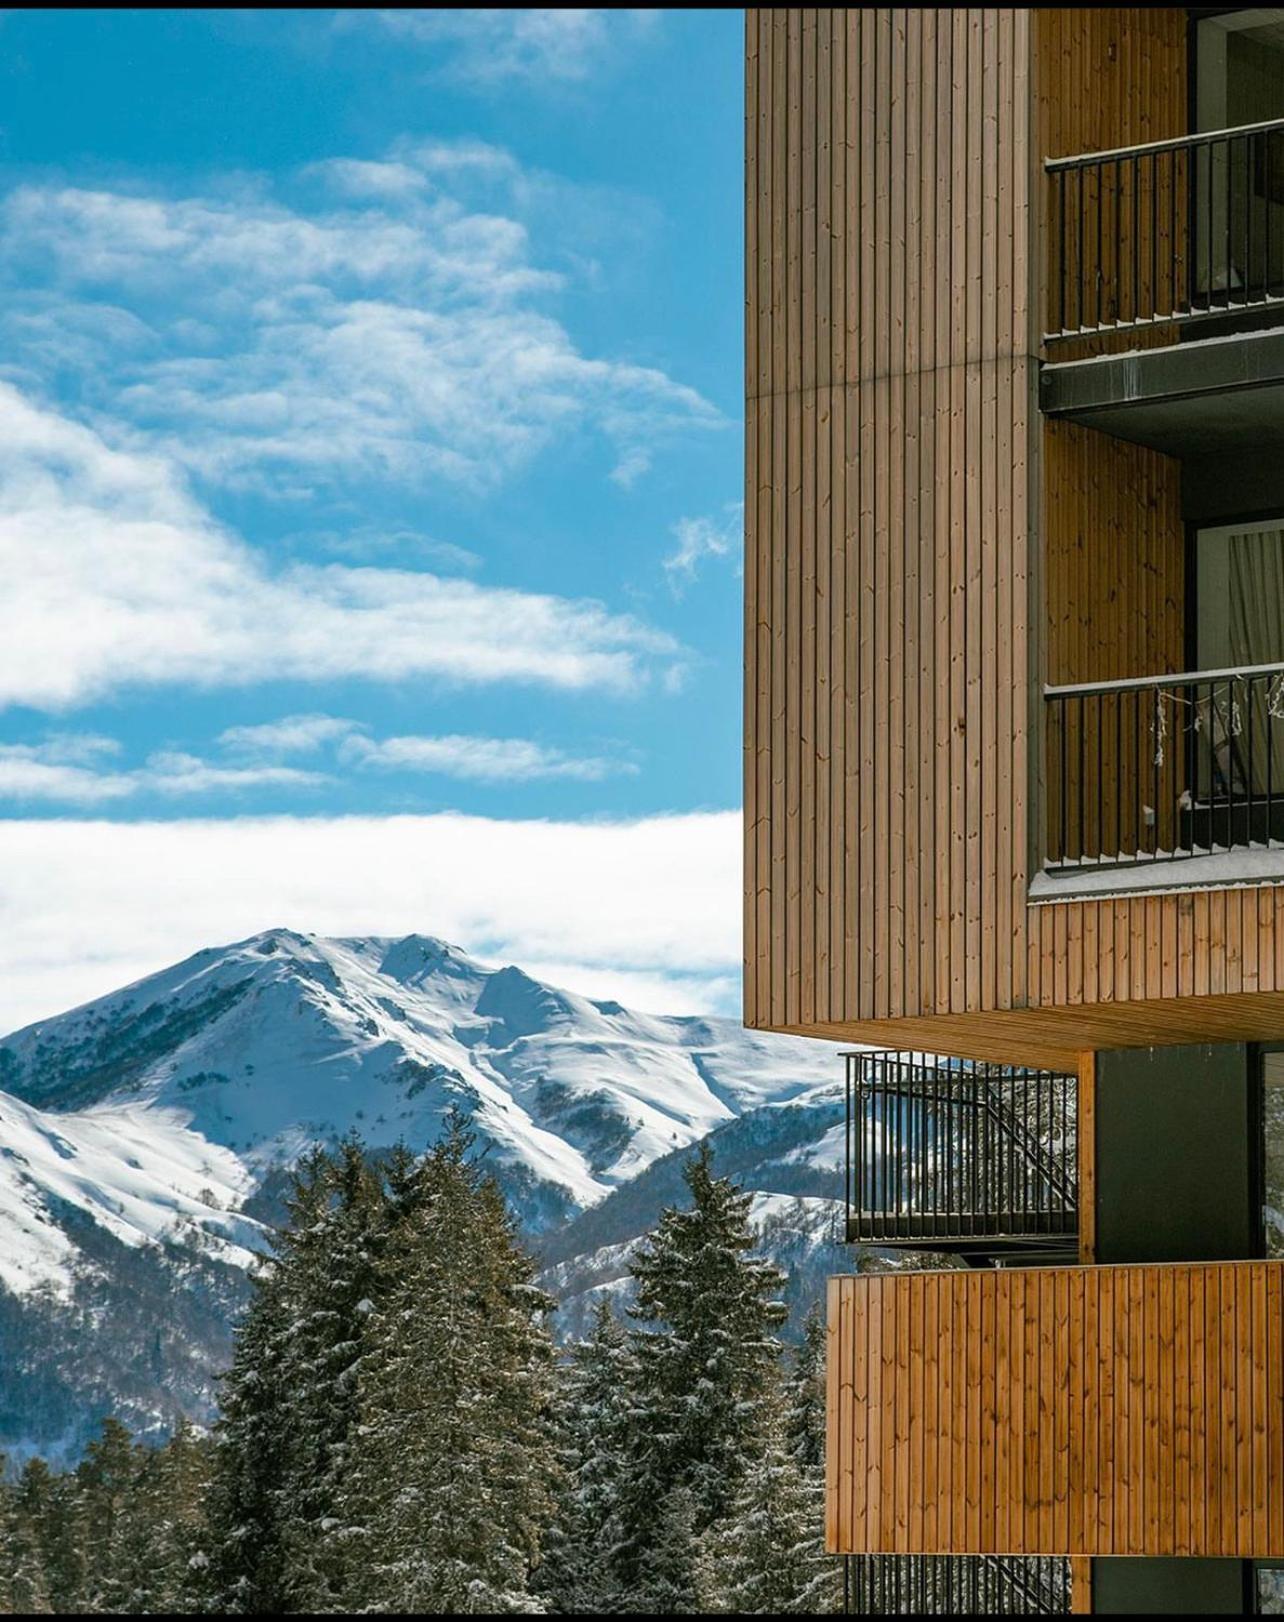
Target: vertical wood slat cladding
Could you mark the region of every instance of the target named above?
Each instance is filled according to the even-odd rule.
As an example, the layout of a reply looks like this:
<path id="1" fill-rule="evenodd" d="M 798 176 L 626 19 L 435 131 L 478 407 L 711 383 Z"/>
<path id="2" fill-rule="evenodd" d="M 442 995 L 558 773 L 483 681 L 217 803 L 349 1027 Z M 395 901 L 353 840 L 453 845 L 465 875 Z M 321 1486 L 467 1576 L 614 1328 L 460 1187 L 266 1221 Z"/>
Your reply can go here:
<path id="1" fill-rule="evenodd" d="M 1049 684 L 1089 683 L 1185 669 L 1185 532 L 1181 509 L 1180 464 L 1172 458 L 1070 423 L 1045 421 L 1042 433 L 1042 528 L 1044 567 L 1046 678 Z M 1064 854 L 1079 855 L 1091 843 L 1095 826 L 1122 839 L 1137 838 L 1152 747 L 1136 697 L 1095 699 L 1088 707 L 1062 706 L 1059 727 L 1046 727 L 1044 802 L 1048 818 L 1057 818 Z M 1173 842 L 1173 805 L 1160 804 L 1160 844 Z M 1088 745 L 1080 797 L 1078 741 Z M 1063 754 L 1066 798 L 1062 800 Z M 1170 748 L 1181 749 L 1179 733 Z"/>
<path id="2" fill-rule="evenodd" d="M 1164 458 L 1067 425 L 1042 425 L 1031 401 L 1042 296 L 1032 196 L 1041 156 L 1179 133 L 1184 117 L 1185 14 L 1178 8 L 755 10 L 747 14 L 745 1017 L 750 1025 L 1060 1065 L 1088 1046 L 1284 1032 L 1284 889 L 1275 888 L 1027 906 L 1027 888 L 1046 763 L 1032 755 L 1041 681 L 1179 668 L 1181 602 L 1175 466 Z"/>
<path id="3" fill-rule="evenodd" d="M 875 10 L 760 9 L 747 15 L 747 421 L 745 1007 L 749 1023 L 803 1028 L 820 1022 L 1021 1003 L 1027 967 L 1022 931 L 1026 867 L 1028 454 L 1031 382 L 1028 295 L 1028 14 L 1018 10 Z"/>
<path id="4" fill-rule="evenodd" d="M 1139 7 L 1036 8 L 1033 21 L 1033 49 L 1036 66 L 1036 124 L 1040 157 L 1070 156 L 1173 138 L 1186 133 L 1188 125 L 1187 14 L 1181 7 Z M 1165 187 L 1182 182 L 1175 170 L 1163 169 L 1159 183 L 1158 228 L 1153 246 L 1149 236 L 1149 181 L 1142 177 L 1136 217 L 1142 238 L 1137 245 L 1143 297 L 1148 296 L 1152 262 L 1159 291 L 1172 287 L 1165 268 L 1185 244 L 1171 239 L 1172 222 L 1184 221 L 1185 192 L 1172 199 Z M 1098 335 L 1057 345 L 1057 360 L 1175 342 L 1171 325 L 1126 333 Z M 1111 219 L 1114 189 L 1105 192 L 1105 239 L 1101 246 L 1101 268 L 1107 289 L 1115 284 L 1114 246 Z M 1120 177 L 1125 203 L 1125 228 L 1132 237 L 1130 180 Z M 1090 218 L 1097 200 L 1093 176 L 1085 180 L 1084 206 Z M 1057 252 L 1055 227 L 1049 220 L 1048 252 Z M 1052 326 L 1053 311 L 1040 309 L 1040 319 L 1047 315 Z"/>
<path id="5" fill-rule="evenodd" d="M 827 1488 L 827 1546 L 831 1552 L 1276 1558 L 1284 1554 L 1284 1496 L 1278 1489 L 1284 1452 L 1284 1366 L 1279 1357 L 1284 1296 L 1284 1263 L 1245 1262 L 845 1277 L 829 1281 L 830 1427 Z M 902 1512 L 916 1501 L 925 1505 L 920 1515 Z M 934 1400 L 921 1401 L 930 1378 Z"/>

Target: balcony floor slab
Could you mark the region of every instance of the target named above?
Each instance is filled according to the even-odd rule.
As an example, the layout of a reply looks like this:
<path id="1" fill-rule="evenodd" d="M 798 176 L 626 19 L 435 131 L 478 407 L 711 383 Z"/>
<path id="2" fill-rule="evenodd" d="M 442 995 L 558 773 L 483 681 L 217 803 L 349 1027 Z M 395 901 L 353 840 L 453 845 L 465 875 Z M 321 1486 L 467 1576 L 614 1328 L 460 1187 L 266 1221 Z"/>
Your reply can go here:
<path id="1" fill-rule="evenodd" d="M 1284 326 L 1080 360 L 1044 364 L 1040 376 L 1040 407 L 1047 416 L 1084 425 L 1174 456 L 1192 457 L 1274 443 L 1277 448 L 1284 429 Z"/>

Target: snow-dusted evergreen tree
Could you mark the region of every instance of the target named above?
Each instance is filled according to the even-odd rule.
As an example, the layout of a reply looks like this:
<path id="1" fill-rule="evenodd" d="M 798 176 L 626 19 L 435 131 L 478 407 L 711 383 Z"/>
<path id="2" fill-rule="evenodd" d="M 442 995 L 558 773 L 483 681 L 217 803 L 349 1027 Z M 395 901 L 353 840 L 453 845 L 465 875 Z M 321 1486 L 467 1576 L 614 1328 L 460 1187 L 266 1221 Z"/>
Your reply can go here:
<path id="1" fill-rule="evenodd" d="M 138 1467 L 129 1431 L 118 1421 L 110 1417 L 103 1422 L 100 1434 L 89 1446 L 74 1478 L 80 1528 L 79 1543 L 85 1567 L 81 1608 L 93 1612 L 122 1612 L 128 1597 L 129 1579 L 124 1565 L 131 1501 Z"/>
<path id="2" fill-rule="evenodd" d="M 668 1593 L 684 1593 L 695 1551 L 680 1548 L 680 1528 L 688 1518 L 696 1536 L 723 1515 L 756 1445 L 759 1408 L 778 1361 L 779 1345 L 773 1333 L 786 1316 L 778 1297 L 783 1278 L 776 1268 L 752 1254 L 755 1241 L 749 1222 L 751 1196 L 714 1172 L 709 1148 L 702 1144 L 684 1170 L 691 1207 L 665 1209 L 658 1226 L 632 1262 L 637 1288 L 632 1343 L 638 1369 L 624 1508 L 626 1537 L 621 1564 L 631 1610 L 654 1610 Z M 675 1491 L 687 1496 L 670 1503 Z"/>
<path id="3" fill-rule="evenodd" d="M 30 1494 L 24 1495 L 23 1488 L 8 1480 L 4 1458 L 0 1455 L 0 1615 L 23 1615 L 46 1614 L 51 1611 L 50 1594 L 45 1575 L 39 1523 L 32 1518 Z"/>
<path id="4" fill-rule="evenodd" d="M 254 1299 L 238 1330 L 232 1366 L 221 1385 L 221 1417 L 216 1428 L 212 1478 L 208 1499 L 206 1545 L 203 1578 L 205 1609 L 221 1614 L 279 1614 L 285 1610 L 285 1580 L 280 1503 L 285 1461 L 285 1390 L 281 1368 L 286 1318 L 279 1267 L 269 1262 L 256 1278 Z"/>
<path id="5" fill-rule="evenodd" d="M 136 1449 L 137 1467 L 121 1548 L 121 1578 L 127 1594 L 124 1609 L 130 1614 L 189 1614 L 201 1608 L 204 1574 L 207 1564 L 205 1512 L 212 1453 L 211 1442 L 183 1423 L 161 1449 Z"/>
<path id="6" fill-rule="evenodd" d="M 284 1460 L 279 1490 L 279 1530 L 286 1575 L 283 1590 L 291 1612 L 324 1613 L 339 1607 L 344 1585 L 342 1523 L 334 1511 L 346 1477 L 350 1436 L 355 1419 L 360 1362 L 368 1344 L 371 1319 L 384 1286 L 379 1264 L 386 1237 L 386 1215 L 381 1181 L 357 1141 L 345 1139 L 333 1156 L 318 1156 L 308 1165 L 306 1185 L 298 1188 L 290 1224 L 277 1241 L 285 1327 L 281 1361 Z"/>
<path id="7" fill-rule="evenodd" d="M 818 1496 L 815 1471 L 799 1461 L 790 1433 L 794 1406 L 777 1390 L 766 1399 L 761 1410 L 762 1441 L 748 1464 L 725 1517 L 704 1533 L 699 1558 L 699 1590 L 703 1611 L 750 1615 L 833 1613 L 842 1608 L 841 1562 L 823 1552 L 823 1496 Z"/>
<path id="8" fill-rule="evenodd" d="M 399 1280 L 375 1326 L 371 1355 L 362 1370 L 360 1423 L 339 1511 L 349 1548 L 347 1609 L 439 1614 L 532 1611 L 543 1608 L 530 1591 L 543 1529 L 551 1513 L 557 1471 L 552 1421 L 553 1352 L 543 1320 L 552 1300 L 534 1286 L 534 1265 L 517 1244 L 514 1225 L 497 1190 L 470 1159 L 472 1140 L 463 1121 L 456 1116 L 423 1167 L 423 1191 L 391 1252 Z"/>
<path id="9" fill-rule="evenodd" d="M 787 1388 L 786 1439 L 791 1454 L 802 1470 L 823 1476 L 825 1457 L 826 1415 L 825 1367 L 826 1351 L 826 1325 L 822 1307 L 814 1306 L 804 1319 L 801 1342 L 794 1352 Z"/>
<path id="10" fill-rule="evenodd" d="M 623 1533 L 621 1497 L 633 1414 L 636 1367 L 626 1332 L 607 1299 L 597 1305 L 591 1338 L 574 1346 L 563 1364 L 558 1407 L 560 1456 L 564 1473 L 555 1522 L 549 1533 L 539 1575 L 539 1590 L 554 1611 L 569 1614 L 611 1613 L 621 1608 L 618 1559 Z"/>
<path id="11" fill-rule="evenodd" d="M 698 1507 L 694 1493 L 685 1485 L 670 1488 L 656 1504 L 648 1537 L 640 1549 L 635 1580 L 628 1591 L 623 1609 L 655 1616 L 698 1614 L 700 1610 L 699 1575 L 700 1542 L 697 1536 Z"/>
<path id="12" fill-rule="evenodd" d="M 56 1477 L 42 1459 L 29 1459 L 12 1491 L 8 1521 L 6 1563 L 10 1614 L 66 1614 L 81 1604 L 84 1567 L 73 1477 Z"/>

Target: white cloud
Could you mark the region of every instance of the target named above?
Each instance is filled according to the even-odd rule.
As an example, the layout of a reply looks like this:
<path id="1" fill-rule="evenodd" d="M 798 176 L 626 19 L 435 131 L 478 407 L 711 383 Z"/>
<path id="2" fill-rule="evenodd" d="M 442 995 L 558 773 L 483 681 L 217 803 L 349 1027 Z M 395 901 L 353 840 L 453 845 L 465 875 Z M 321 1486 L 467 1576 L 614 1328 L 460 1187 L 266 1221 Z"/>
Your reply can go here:
<path id="1" fill-rule="evenodd" d="M 273 764 L 232 765 L 206 761 L 182 751 L 157 751 L 149 755 L 144 765 L 128 771 L 104 766 L 104 757 L 120 751 L 116 740 L 76 734 L 54 734 L 36 744 L 0 744 L 0 801 L 40 801 L 90 805 L 122 799 L 148 789 L 168 796 L 269 787 L 311 787 L 327 780 L 319 773 Z"/>
<path id="2" fill-rule="evenodd" d="M 408 8 L 364 13 L 401 39 L 431 48 L 439 57 L 442 67 L 456 76 L 475 83 L 499 85 L 521 80 L 541 89 L 551 83 L 581 82 L 600 69 L 618 49 L 634 42 L 653 27 L 659 12 L 652 9 L 617 8 L 529 8 Z"/>
<path id="3" fill-rule="evenodd" d="M 146 768 L 135 777 L 139 786 L 151 788 L 167 795 L 189 795 L 231 790 L 236 791 L 267 787 L 313 787 L 327 780 L 323 775 L 312 771 L 272 764 L 233 766 L 210 762 L 181 751 L 161 751 L 150 756 Z"/>
<path id="4" fill-rule="evenodd" d="M 50 710 L 76 705 L 126 686 L 181 682 L 203 687 L 247 684 L 273 678 L 320 680 L 348 676 L 389 681 L 427 675 L 458 683 L 522 682 L 566 689 L 634 690 L 678 652 L 671 638 L 630 616 L 611 613 L 601 605 L 391 568 L 294 565 L 274 572 L 261 556 L 213 521 L 164 458 L 112 449 L 93 431 L 34 405 L 0 382 L 0 706 L 17 703 Z"/>
<path id="5" fill-rule="evenodd" d="M 120 753 L 116 740 L 90 735 L 54 732 L 37 744 L 0 744 L 0 801 L 44 801 L 91 805 L 147 791 L 175 796 L 274 788 L 310 788 L 335 781 L 332 772 L 283 763 L 289 757 L 327 755 L 331 766 L 433 774 L 482 783 L 518 783 L 550 779 L 596 782 L 615 774 L 636 772 L 632 762 L 570 753 L 526 739 L 464 735 L 369 737 L 363 723 L 319 713 L 224 729 L 217 740 L 225 758 L 208 759 L 179 749 L 154 750 L 138 768 L 126 769 L 105 765 L 105 757 Z"/>
<path id="6" fill-rule="evenodd" d="M 488 782 L 520 782 L 553 777 L 596 782 L 614 773 L 635 770 L 630 764 L 597 757 L 579 757 L 523 739 L 459 735 L 390 737 L 380 741 L 357 735 L 349 738 L 342 751 L 344 758 L 363 766 L 431 772 L 466 780 Z"/>
<path id="7" fill-rule="evenodd" d="M 232 727 L 224 730 L 219 737 L 219 743 L 235 753 L 286 755 L 315 752 L 324 746 L 345 739 L 357 729 L 357 724 L 347 719 L 320 714 L 286 716 L 272 722 Z"/>
<path id="8" fill-rule="evenodd" d="M 702 517 L 681 519 L 674 527 L 677 545 L 674 551 L 663 560 L 672 590 L 678 595 L 696 579 L 702 562 L 708 559 L 740 556 L 743 542 L 743 503 L 728 504 L 724 517 L 717 519 Z"/>
<path id="9" fill-rule="evenodd" d="M 129 775 L 97 769 L 96 761 L 105 751 L 91 746 L 106 741 L 56 737 L 36 745 L 0 744 L 0 799 L 14 801 L 45 801 L 88 805 L 126 797 L 135 790 Z"/>
<path id="10" fill-rule="evenodd" d="M 2 329 L 14 373 L 79 391 L 81 409 L 138 437 L 209 480 L 290 498 L 355 479 L 416 486 L 433 479 L 484 487 L 504 478 L 570 432 L 598 434 L 611 448 L 618 480 L 627 483 L 645 471 L 657 443 L 725 421 L 703 396 L 654 367 L 587 354 L 541 301 L 564 286 L 561 272 L 537 263 L 522 212 L 544 220 L 550 209 L 532 203 L 555 182 L 523 173 L 508 154 L 476 142 L 403 146 L 386 161 L 331 160 L 283 184 L 304 198 L 292 207 L 245 183 L 232 194 L 173 198 L 130 191 L 30 184 L 14 189 L 0 206 L 0 263 L 9 284 Z M 470 206 L 451 194 L 483 183 L 487 204 Z"/>
<path id="11" fill-rule="evenodd" d="M 285 926 L 326 934 L 442 934 L 488 961 L 515 962 L 594 995 L 616 995 L 659 1011 L 734 1010 L 740 949 L 740 814 L 711 812 L 620 822 L 503 821 L 450 814 L 424 817 L 274 818 L 117 823 L 70 819 L 0 821 L 0 1031 L 99 995 L 207 945 L 240 939 L 266 927 Z"/>

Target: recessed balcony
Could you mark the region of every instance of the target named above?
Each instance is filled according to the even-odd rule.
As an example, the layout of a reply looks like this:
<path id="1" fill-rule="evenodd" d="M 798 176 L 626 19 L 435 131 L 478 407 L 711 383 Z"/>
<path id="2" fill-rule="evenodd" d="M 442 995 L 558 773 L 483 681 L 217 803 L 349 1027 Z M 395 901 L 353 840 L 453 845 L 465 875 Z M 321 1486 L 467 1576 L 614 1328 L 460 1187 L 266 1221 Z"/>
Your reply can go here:
<path id="1" fill-rule="evenodd" d="M 1185 459 L 1266 445 L 1284 432 L 1284 120 L 1276 120 L 1047 162 L 1048 310 L 1039 404 L 1048 417 L 1070 421 Z"/>
<path id="2" fill-rule="evenodd" d="M 1272 318 L 1284 305 L 1284 118 L 1252 125 L 1047 161 L 1050 306 L 1046 344 L 1118 333 L 1161 333 L 1171 342 L 1179 329 L 1222 330 Z"/>
<path id="3" fill-rule="evenodd" d="M 1077 1077 L 1063 1073 L 955 1059 L 946 1061 L 915 1053 L 855 1052 L 847 1055 L 847 1236 L 850 1242 L 882 1247 L 953 1253 L 971 1262 L 1076 1256 L 1078 1225 L 1077 1134 Z"/>
<path id="4" fill-rule="evenodd" d="M 1284 877 L 1284 663 L 1047 688 L 1045 690 L 1047 822 L 1045 873 L 1063 879 L 1103 875 L 1106 885 L 1089 883 L 1086 888 L 1225 883 Z"/>
<path id="5" fill-rule="evenodd" d="M 1053 1557 L 1007 1558 L 988 1556 L 848 1556 L 845 1614 L 878 1616 L 1043 1615 L 1069 1614 L 1072 1608 L 1069 1561 Z"/>

